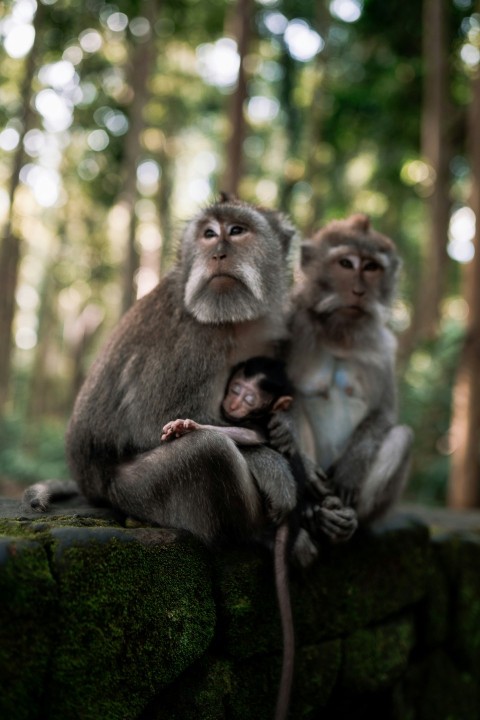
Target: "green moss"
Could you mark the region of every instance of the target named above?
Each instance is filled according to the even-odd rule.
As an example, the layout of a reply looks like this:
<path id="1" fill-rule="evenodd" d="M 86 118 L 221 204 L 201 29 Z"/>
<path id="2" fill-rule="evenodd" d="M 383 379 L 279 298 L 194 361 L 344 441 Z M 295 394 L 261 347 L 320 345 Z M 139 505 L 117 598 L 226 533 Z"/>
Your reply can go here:
<path id="1" fill-rule="evenodd" d="M 215 573 L 219 612 L 219 620 L 216 639 L 219 647 L 227 654 L 235 658 L 244 658 L 281 649 L 282 645 L 281 628 L 273 574 L 273 559 L 271 553 L 259 548 L 255 550 L 238 550 L 218 554 L 215 558 Z"/>
<path id="2" fill-rule="evenodd" d="M 447 577 L 442 567 L 438 544 L 435 540 L 432 544 L 432 559 L 427 572 L 427 590 L 424 601 L 419 609 L 419 640 L 422 650 L 430 650 L 445 643 L 448 636 L 451 613 L 451 599 Z"/>
<path id="3" fill-rule="evenodd" d="M 318 717 L 329 700 L 336 683 L 341 664 L 342 651 L 340 639 L 321 643 L 320 645 L 303 647 L 297 651 L 296 656 L 294 684 L 292 696 L 291 716 L 299 720 Z"/>
<path id="4" fill-rule="evenodd" d="M 161 687 L 171 682 L 205 651 L 213 637 L 215 618 L 208 561 L 205 551 L 196 544 L 174 542 L 175 536 L 164 531 L 155 529 L 136 531 L 95 528 L 81 530 L 59 529 L 53 531 L 52 568 L 58 583 L 60 597 L 57 641 L 52 666 L 52 690 L 50 720 L 76 717 L 77 709 L 82 708 L 81 720 L 110 720 L 135 718 Z"/>
<path id="5" fill-rule="evenodd" d="M 476 676 L 480 677 L 480 539 L 476 535 L 463 536 L 459 558 L 456 584 L 453 590 L 453 621 L 451 629 L 452 637 L 452 645 L 456 654 L 463 662 L 466 668 Z"/>
<path id="6" fill-rule="evenodd" d="M 299 645 L 312 645 L 379 621 L 421 600 L 427 591 L 427 572 L 430 561 L 429 532 L 423 524 L 399 518 L 369 532 L 359 533 L 347 544 L 336 546 L 326 543 L 321 546 L 319 561 L 305 572 L 291 569 L 291 595 Z M 281 646 L 281 632 L 273 579 L 273 562 L 271 553 L 245 550 L 222 555 L 215 561 L 220 613 L 219 637 L 223 648 L 234 657 L 245 658 L 258 653 L 278 650 Z"/>
<path id="7" fill-rule="evenodd" d="M 54 636 L 57 589 L 51 574 L 45 549 L 38 543 L 24 539 L 2 538 L 0 542 L 0 676 L 2 680 L 2 690 L 0 694 L 0 717 L 10 720 L 33 720 L 45 717 L 43 692 L 48 672 Z"/>
<path id="8" fill-rule="evenodd" d="M 294 608 L 298 622 L 298 637 L 301 642 L 308 644 L 330 637 L 335 637 L 383 620 L 389 616 L 419 602 L 425 595 L 427 588 L 427 571 L 430 561 L 429 530 L 421 523 L 398 516 L 373 530 L 360 532 L 346 545 L 322 545 L 318 562 L 309 570 L 304 578 L 300 577 L 292 585 Z"/>
<path id="9" fill-rule="evenodd" d="M 344 640 L 344 660 L 341 685 L 347 691 L 357 694 L 377 692 L 393 686 L 396 680 L 405 672 L 415 640 L 413 621 L 412 617 L 408 617 L 388 622 L 376 627 L 358 630 Z"/>

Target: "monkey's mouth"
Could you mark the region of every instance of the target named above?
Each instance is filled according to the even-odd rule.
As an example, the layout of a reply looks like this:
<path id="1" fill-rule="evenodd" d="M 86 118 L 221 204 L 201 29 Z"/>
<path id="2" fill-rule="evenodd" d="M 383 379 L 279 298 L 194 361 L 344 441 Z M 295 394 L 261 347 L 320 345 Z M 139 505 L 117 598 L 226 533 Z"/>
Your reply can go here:
<path id="1" fill-rule="evenodd" d="M 366 314 L 367 312 L 365 308 L 359 305 L 348 305 L 337 308 L 341 313 L 352 317 Z"/>
<path id="2" fill-rule="evenodd" d="M 209 279 L 208 285 L 218 292 L 223 292 L 227 291 L 237 284 L 238 280 L 233 275 L 225 274 L 216 274 Z"/>

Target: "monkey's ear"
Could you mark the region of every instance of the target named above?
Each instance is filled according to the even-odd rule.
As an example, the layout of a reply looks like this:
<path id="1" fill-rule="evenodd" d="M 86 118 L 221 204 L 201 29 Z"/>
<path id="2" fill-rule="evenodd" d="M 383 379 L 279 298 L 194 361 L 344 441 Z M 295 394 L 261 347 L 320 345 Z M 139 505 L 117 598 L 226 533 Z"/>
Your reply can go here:
<path id="1" fill-rule="evenodd" d="M 290 407 L 293 401 L 293 396 L 282 396 L 277 399 L 272 408 L 272 412 L 279 411 L 287 411 Z"/>
<path id="2" fill-rule="evenodd" d="M 367 233 L 370 228 L 370 219 L 368 215 L 362 213 L 358 213 L 351 216 L 347 219 L 348 224 L 362 232 Z"/>
<path id="3" fill-rule="evenodd" d="M 300 248 L 300 256 L 301 266 L 305 267 L 311 263 L 315 256 L 316 248 L 311 242 L 307 240 L 302 242 Z"/>
<path id="4" fill-rule="evenodd" d="M 225 191 L 220 191 L 219 196 L 219 202 L 222 203 L 227 203 L 234 202 L 236 201 L 236 197 L 231 193 L 229 193 Z"/>

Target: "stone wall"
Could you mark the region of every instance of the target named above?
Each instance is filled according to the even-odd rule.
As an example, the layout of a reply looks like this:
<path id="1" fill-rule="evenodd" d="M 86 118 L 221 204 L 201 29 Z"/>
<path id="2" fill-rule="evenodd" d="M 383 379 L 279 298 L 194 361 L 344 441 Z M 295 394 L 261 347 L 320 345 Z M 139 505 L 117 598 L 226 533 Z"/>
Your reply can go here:
<path id="1" fill-rule="evenodd" d="M 236 549 L 213 554 L 188 537 L 166 529 L 123 527 L 108 511 L 92 509 L 74 502 L 55 507 L 46 516 L 23 514 L 17 501 L 4 500 L 0 505 L 0 719 L 7 720 L 266 720 L 272 717 L 281 663 L 281 632 L 274 590 L 271 554 L 262 548 Z M 308 571 L 292 570 L 291 582 L 297 641 L 294 689 L 291 713 L 292 719 L 382 718 L 386 720 L 478 720 L 480 716 L 480 541 L 475 520 L 469 529 L 440 529 L 432 520 L 398 513 L 388 521 L 340 546 L 321 545 L 319 562 Z"/>

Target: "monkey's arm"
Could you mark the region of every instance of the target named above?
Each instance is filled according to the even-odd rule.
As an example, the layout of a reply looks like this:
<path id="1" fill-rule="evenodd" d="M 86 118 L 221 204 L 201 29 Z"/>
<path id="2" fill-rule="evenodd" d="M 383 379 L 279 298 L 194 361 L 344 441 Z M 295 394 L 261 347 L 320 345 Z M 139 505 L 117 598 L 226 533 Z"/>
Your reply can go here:
<path id="1" fill-rule="evenodd" d="M 300 510 L 302 516 L 300 523 L 314 539 L 324 534 L 333 542 L 345 542 L 351 538 L 358 526 L 357 514 L 351 507 L 345 507 L 340 498 L 335 496 L 326 476 L 313 462 L 299 452 L 295 439 L 294 429 L 290 414 L 286 412 L 275 412 L 269 423 L 269 444 L 284 456 L 288 458 L 293 470 L 298 484 L 299 472 L 303 480 L 300 484 L 298 497 Z"/>
<path id="2" fill-rule="evenodd" d="M 177 438 L 196 430 L 212 430 L 223 434 L 230 438 L 238 445 L 256 445 L 263 444 L 265 440 L 260 433 L 250 429 L 236 426 L 217 426 L 200 424 L 190 419 L 177 419 L 166 424 L 163 429 L 161 438 L 163 441 Z"/>
<path id="3" fill-rule="evenodd" d="M 276 411 L 272 414 L 268 424 L 268 431 L 269 445 L 281 454 L 288 458 L 295 454 L 298 454 L 298 446 L 296 441 L 292 418 L 290 412 L 280 411 Z"/>

